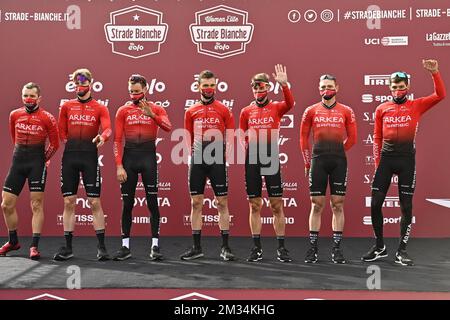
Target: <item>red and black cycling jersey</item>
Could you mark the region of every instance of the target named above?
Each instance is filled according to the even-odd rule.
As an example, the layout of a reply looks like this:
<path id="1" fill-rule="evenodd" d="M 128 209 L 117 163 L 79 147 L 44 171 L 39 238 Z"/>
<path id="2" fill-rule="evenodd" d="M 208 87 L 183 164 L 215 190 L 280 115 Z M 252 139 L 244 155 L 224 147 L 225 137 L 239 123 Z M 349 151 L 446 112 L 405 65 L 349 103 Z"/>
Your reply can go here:
<path id="1" fill-rule="evenodd" d="M 386 102 L 380 105 L 376 109 L 375 114 L 374 137 L 373 152 L 375 160 L 375 166 L 378 167 L 381 154 L 392 155 L 411 155 L 415 154 L 415 138 L 419 122 L 421 116 L 445 97 L 445 87 L 439 72 L 432 74 L 435 90 L 432 95 L 412 100 L 407 100 L 401 104 L 397 104 L 392 101 Z"/>
<path id="2" fill-rule="evenodd" d="M 330 155 L 345 156 L 345 151 L 349 150 L 356 142 L 357 130 L 355 116 L 353 110 L 347 106 L 337 102 L 331 106 L 327 106 L 320 102 L 307 108 L 304 112 L 302 119 L 300 131 L 300 145 L 306 169 L 311 167 L 311 158 L 323 155 Z M 313 132 L 313 140 L 312 157 L 311 154 L 309 139 L 311 129 Z"/>
<path id="3" fill-rule="evenodd" d="M 54 116 L 40 107 L 35 111 L 31 113 L 27 112 L 25 106 L 11 111 L 9 121 L 10 132 L 12 140 L 15 145 L 15 150 L 19 151 L 23 148 L 28 148 L 45 151 L 45 161 L 49 160 L 59 148 L 58 131 L 57 124 Z M 45 149 L 47 137 L 49 141 L 49 143 Z"/>
<path id="4" fill-rule="evenodd" d="M 150 103 L 150 106 L 155 115 L 154 119 L 144 114 L 142 109 L 132 103 L 128 103 L 118 109 L 115 120 L 114 151 L 116 165 L 122 165 L 123 149 L 123 137 L 125 137 L 125 148 L 148 150 L 144 147 L 149 143 L 154 145 L 154 143 L 157 137 L 158 129 L 161 128 L 165 131 L 170 131 L 172 127 L 165 109 Z"/>
<path id="5" fill-rule="evenodd" d="M 109 112 L 106 106 L 99 103 L 94 99 L 89 99 L 84 102 L 75 99 L 65 102 L 60 108 L 58 123 L 61 141 L 66 142 L 65 151 L 97 151 L 96 145 L 92 141 L 99 133 L 100 125 L 102 130 L 101 136 L 106 142 L 112 133 Z"/>
<path id="6" fill-rule="evenodd" d="M 282 89 L 285 100 L 280 102 L 276 101 L 270 101 L 264 105 L 258 105 L 255 101 L 241 110 L 239 126 L 241 130 L 245 133 L 245 138 L 241 137 L 241 142 L 247 145 L 253 143 L 257 144 L 262 142 L 270 144 L 271 143 L 277 144 L 281 119 L 295 104 L 294 98 L 291 91 L 287 85 L 283 85 Z M 264 141 L 260 141 L 260 139 L 264 139 Z M 266 133 L 266 138 L 264 138 Z"/>
<path id="7" fill-rule="evenodd" d="M 205 104 L 200 101 L 187 109 L 185 113 L 184 122 L 184 127 L 189 135 L 190 136 L 186 138 L 190 148 L 197 144 L 202 145 L 206 142 L 213 141 L 211 140 L 217 141 L 220 137 L 225 144 L 227 140 L 226 134 L 226 130 L 235 128 L 233 115 L 230 109 L 217 100 L 213 100 L 211 103 Z M 216 136 L 220 131 L 221 137 Z"/>

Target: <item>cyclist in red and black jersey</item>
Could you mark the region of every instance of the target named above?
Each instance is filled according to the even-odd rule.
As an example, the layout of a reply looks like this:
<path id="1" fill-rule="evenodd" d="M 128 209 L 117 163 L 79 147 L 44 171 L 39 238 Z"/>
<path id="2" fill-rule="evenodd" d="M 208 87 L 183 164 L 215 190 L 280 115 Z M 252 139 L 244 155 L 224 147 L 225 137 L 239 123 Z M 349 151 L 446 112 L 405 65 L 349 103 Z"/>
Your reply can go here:
<path id="1" fill-rule="evenodd" d="M 286 68 L 281 65 L 275 65 L 274 79 L 281 85 L 285 101 L 278 102 L 269 99 L 268 92 L 270 88 L 269 75 L 263 73 L 257 74 L 252 78 L 251 83 L 255 101 L 248 106 L 242 109 L 240 116 L 240 131 L 244 134 L 241 138 L 241 142 L 244 146 L 246 154 L 245 171 L 246 188 L 250 209 L 249 221 L 254 245 L 246 261 L 261 261 L 263 253 L 260 236 L 262 226 L 261 221 L 262 198 L 261 197 L 263 175 L 265 181 L 274 220 L 273 226 L 278 240 L 277 259 L 283 262 L 293 261 L 284 245 L 285 237 L 285 218 L 283 210 L 282 197 L 283 190 L 280 167 L 278 147 L 278 137 L 281 119 L 295 104 L 294 99 L 288 84 Z"/>
<path id="2" fill-rule="evenodd" d="M 300 133 L 300 146 L 305 164 L 305 175 L 309 177 L 309 184 L 311 200 L 311 210 L 309 219 L 310 237 L 310 247 L 306 254 L 305 263 L 317 263 L 318 238 L 321 222 L 321 215 L 325 206 L 327 185 L 330 184 L 331 206 L 333 213 L 332 227 L 333 231 L 333 243 L 331 258 L 334 263 L 346 263 L 340 244 L 344 226 L 344 212 L 343 208 L 347 182 L 347 165 L 346 152 L 355 144 L 357 131 L 354 111 L 349 107 L 336 101 L 336 97 L 339 87 L 334 76 L 326 74 L 320 77 L 319 90 L 322 101 L 307 108 L 304 112 L 302 119 Z M 313 142 L 312 153 L 310 149 L 309 138 L 311 130 L 313 131 Z"/>
<path id="3" fill-rule="evenodd" d="M 98 240 L 97 260 L 109 260 L 104 241 L 105 235 L 105 222 L 104 215 L 100 200 L 101 180 L 97 149 L 105 143 L 112 133 L 109 112 L 106 107 L 91 97 L 92 75 L 88 69 L 78 69 L 73 74 L 73 80 L 76 86 L 77 99 L 70 100 L 61 105 L 58 123 L 61 141 L 66 144 L 62 160 L 61 175 L 61 189 L 64 199 L 64 211 L 63 216 L 64 232 L 66 243 L 66 247 L 61 247 L 54 257 L 55 260 L 67 260 L 73 257 L 72 248 L 72 240 L 75 223 L 75 211 L 77 192 L 81 172 L 89 205 L 92 209 L 93 219 L 93 224 Z"/>
<path id="4" fill-rule="evenodd" d="M 187 109 L 184 118 L 184 128 L 186 132 L 186 140 L 191 151 L 191 159 L 188 176 L 191 199 L 191 226 L 194 245 L 179 257 L 183 260 L 190 260 L 199 258 L 204 256 L 201 246 L 202 212 L 206 179 L 210 180 L 217 203 L 219 218 L 219 226 L 222 239 L 222 246 L 220 256 L 225 261 L 234 260 L 235 258 L 229 246 L 229 228 L 228 191 L 228 177 L 226 161 L 226 155 L 231 145 L 230 140 L 234 135 L 228 133 L 235 128 L 233 115 L 230 109 L 215 99 L 216 77 L 210 70 L 204 70 L 199 74 L 198 85 L 198 90 L 200 94 L 200 101 Z"/>
<path id="5" fill-rule="evenodd" d="M 27 179 L 29 185 L 32 214 L 32 229 L 33 235 L 30 247 L 30 258 L 36 260 L 40 258 L 38 247 L 40 236 L 44 221 L 44 210 L 43 205 L 47 168 L 50 159 L 58 149 L 59 144 L 57 124 L 53 115 L 43 109 L 39 104 L 41 100 L 40 87 L 35 83 L 30 82 L 23 87 L 22 92 L 23 107 L 13 110 L 10 115 L 9 127 L 14 147 L 12 164 L 4 184 L 2 196 L 2 209 L 9 234 L 9 241 L 0 248 L 0 256 L 5 256 L 7 252 L 20 249 L 17 232 L 18 218 L 16 207 L 18 197 Z M 47 138 L 49 142 L 46 147 Z"/>
<path id="6" fill-rule="evenodd" d="M 377 243 L 361 258 L 365 261 L 373 261 L 388 255 L 383 237 L 383 221 L 382 208 L 390 183 L 393 174 L 398 176 L 399 197 L 402 216 L 401 221 L 401 232 L 399 244 L 395 257 L 395 263 L 409 266 L 414 264 L 412 259 L 407 253 L 406 248 L 410 235 L 412 223 L 412 201 L 416 183 L 415 158 L 415 139 L 420 117 L 439 102 L 444 99 L 446 94 L 444 84 L 438 69 L 438 62 L 434 60 L 422 60 L 423 67 L 431 73 L 434 83 L 435 91 L 432 95 L 412 100 L 407 99 L 409 87 L 408 75 L 403 72 L 394 72 L 390 78 L 390 88 L 393 99 L 378 106 L 375 112 L 374 139 L 373 150 L 376 171 L 372 184 L 372 192 L 371 211 L 372 223 Z"/>
<path id="7" fill-rule="evenodd" d="M 160 216 L 157 199 L 158 187 L 158 173 L 156 151 L 156 140 L 159 127 L 166 131 L 170 131 L 172 127 L 165 109 L 146 100 L 145 96 L 148 90 L 147 82 L 144 76 L 135 74 L 129 78 L 128 87 L 132 101 L 119 108 L 116 114 L 114 142 L 114 152 L 117 169 L 117 178 L 121 185 L 121 189 L 123 205 L 122 210 L 122 246 L 113 259 L 121 261 L 131 257 L 129 240 L 132 222 L 132 211 L 134 204 L 136 188 L 140 173 L 146 194 L 147 205 L 150 212 L 150 219 L 152 235 L 152 243 L 150 253 L 150 260 L 162 260 L 163 257 L 159 249 Z M 126 142 L 123 148 L 123 138 Z"/>

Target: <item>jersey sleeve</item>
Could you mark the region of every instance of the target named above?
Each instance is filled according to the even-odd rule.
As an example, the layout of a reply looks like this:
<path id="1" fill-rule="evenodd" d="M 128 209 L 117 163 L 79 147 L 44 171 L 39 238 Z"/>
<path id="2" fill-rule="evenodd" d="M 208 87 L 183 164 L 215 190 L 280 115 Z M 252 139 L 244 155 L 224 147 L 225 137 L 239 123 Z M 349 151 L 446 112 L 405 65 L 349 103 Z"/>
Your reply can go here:
<path id="1" fill-rule="evenodd" d="M 432 74 L 434 85 L 434 93 L 426 97 L 420 98 L 414 101 L 417 105 L 416 106 L 420 114 L 423 114 L 434 106 L 439 102 L 445 98 L 446 94 L 446 90 L 441 76 L 439 72 L 437 72 Z"/>
<path id="2" fill-rule="evenodd" d="M 184 120 L 185 138 L 187 145 L 190 150 L 193 143 L 194 136 L 193 129 L 193 123 L 190 110 L 188 108 L 185 113 Z"/>
<path id="3" fill-rule="evenodd" d="M 382 145 L 383 138 L 382 117 L 382 110 L 379 106 L 376 110 L 375 115 L 374 131 L 373 144 L 373 154 L 375 162 L 375 168 L 377 168 L 379 164 L 380 160 Z"/>
<path id="4" fill-rule="evenodd" d="M 356 143 L 357 137 L 357 129 L 355 115 L 352 109 L 348 107 L 346 114 L 346 129 L 347 137 L 344 143 L 344 150 L 347 151 Z"/>
<path id="5" fill-rule="evenodd" d="M 288 86 L 289 85 L 285 85 L 281 87 L 283 92 L 284 98 L 285 100 L 279 103 L 278 106 L 278 111 L 279 117 L 281 117 L 291 109 L 295 104 L 294 98 L 292 92 Z"/>
<path id="6" fill-rule="evenodd" d="M 46 120 L 47 131 L 48 135 L 49 143 L 45 151 L 45 161 L 46 161 L 50 160 L 53 155 L 55 154 L 59 147 L 59 139 L 58 128 L 56 120 L 53 115 L 47 112 L 45 112 Z"/>
<path id="7" fill-rule="evenodd" d="M 154 120 L 157 125 L 162 129 L 167 132 L 171 131 L 172 127 L 172 125 L 168 117 L 166 110 L 162 107 L 156 106 L 157 105 L 152 105 L 152 110 L 154 111 L 155 115 Z"/>
<path id="8" fill-rule="evenodd" d="M 241 145 L 245 150 L 248 142 L 248 112 L 245 108 L 241 110 L 239 121 L 239 141 Z"/>
<path id="9" fill-rule="evenodd" d="M 234 132 L 235 127 L 234 118 L 232 111 L 227 107 L 223 107 L 225 108 L 225 132 L 226 152 L 226 158 L 228 159 L 231 157 L 233 148 L 233 143 L 234 135 L 230 132 Z"/>
<path id="10" fill-rule="evenodd" d="M 101 135 L 105 142 L 107 141 L 112 134 L 111 123 L 110 118 L 109 111 L 106 106 L 102 106 L 100 113 L 100 122 L 102 131 Z"/>
<path id="11" fill-rule="evenodd" d="M 59 111 L 58 124 L 58 128 L 60 140 L 64 143 L 68 142 L 67 141 L 68 135 L 68 128 L 67 107 L 64 103 L 60 108 Z"/>
<path id="12" fill-rule="evenodd" d="M 15 127 L 16 115 L 15 111 L 13 111 L 10 113 L 9 120 L 9 125 L 10 135 L 13 143 L 15 146 Z"/>
<path id="13" fill-rule="evenodd" d="M 123 149 L 123 142 L 124 120 L 124 108 L 119 108 L 116 114 L 115 119 L 115 127 L 114 136 L 113 151 L 116 165 L 118 166 L 122 165 Z"/>
<path id="14" fill-rule="evenodd" d="M 310 107 L 305 110 L 303 115 L 302 118 L 300 129 L 300 147 L 302 154 L 305 166 L 305 168 L 310 168 L 311 164 L 311 153 L 309 141 L 309 138 L 312 126 L 311 107 Z"/>

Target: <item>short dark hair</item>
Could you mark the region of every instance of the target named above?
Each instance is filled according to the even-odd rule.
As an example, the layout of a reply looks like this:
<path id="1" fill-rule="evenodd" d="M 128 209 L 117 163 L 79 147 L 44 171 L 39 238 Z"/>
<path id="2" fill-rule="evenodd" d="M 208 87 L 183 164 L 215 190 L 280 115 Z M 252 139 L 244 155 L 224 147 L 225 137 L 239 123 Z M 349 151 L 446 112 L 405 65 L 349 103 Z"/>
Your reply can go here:
<path id="1" fill-rule="evenodd" d="M 253 76 L 251 80 L 253 82 L 251 83 L 258 82 L 264 82 L 269 83 L 270 76 L 266 73 L 258 73 Z"/>
<path id="2" fill-rule="evenodd" d="M 40 95 L 40 86 L 38 84 L 33 82 L 30 82 L 28 83 L 23 86 L 23 89 L 36 89 L 37 94 L 38 94 L 39 97 Z"/>
<path id="3" fill-rule="evenodd" d="M 393 83 L 399 83 L 403 81 L 404 81 L 407 86 L 409 82 L 409 78 L 407 73 L 405 72 L 399 71 L 391 74 L 390 79 L 390 84 Z"/>
<path id="4" fill-rule="evenodd" d="M 134 74 L 130 76 L 128 82 L 132 84 L 140 83 L 144 89 L 147 85 L 147 81 L 144 76 L 138 74 Z"/>
<path id="5" fill-rule="evenodd" d="M 213 72 L 209 70 L 204 70 L 200 72 L 198 79 L 198 83 L 200 83 L 201 79 L 208 79 L 215 78 L 215 76 Z"/>

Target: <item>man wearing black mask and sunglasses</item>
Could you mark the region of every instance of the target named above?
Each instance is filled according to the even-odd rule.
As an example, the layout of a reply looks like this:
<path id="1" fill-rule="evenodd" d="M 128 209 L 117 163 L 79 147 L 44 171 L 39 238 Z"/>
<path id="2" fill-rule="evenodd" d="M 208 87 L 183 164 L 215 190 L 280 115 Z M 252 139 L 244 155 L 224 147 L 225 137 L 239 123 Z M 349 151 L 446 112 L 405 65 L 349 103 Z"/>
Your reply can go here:
<path id="1" fill-rule="evenodd" d="M 398 178 L 399 197 L 402 216 L 401 221 L 401 235 L 398 248 L 395 257 L 395 262 L 399 264 L 409 266 L 413 265 L 413 261 L 406 252 L 406 247 L 410 236 L 412 221 L 412 201 L 416 183 L 415 156 L 415 138 L 420 117 L 445 97 L 445 88 L 438 69 L 438 62 L 434 60 L 422 60 L 423 67 L 431 73 L 436 91 L 430 96 L 412 100 L 407 99 L 409 87 L 409 76 L 403 72 L 396 72 L 391 75 L 389 85 L 393 99 L 393 101 L 386 102 L 377 107 L 375 114 L 374 137 L 373 150 L 376 170 L 372 186 L 371 214 L 373 227 L 377 243 L 362 257 L 362 261 L 373 261 L 388 255 L 383 238 L 383 221 L 382 208 L 390 183 L 392 175 L 396 174 Z"/>

